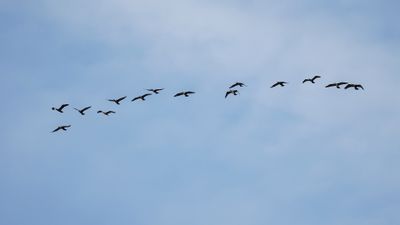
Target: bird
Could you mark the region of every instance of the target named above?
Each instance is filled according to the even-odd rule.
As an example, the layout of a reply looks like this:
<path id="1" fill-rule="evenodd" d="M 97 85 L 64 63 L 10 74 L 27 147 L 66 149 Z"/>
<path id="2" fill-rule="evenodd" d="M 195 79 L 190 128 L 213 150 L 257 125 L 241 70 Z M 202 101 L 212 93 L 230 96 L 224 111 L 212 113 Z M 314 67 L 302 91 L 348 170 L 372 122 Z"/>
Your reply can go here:
<path id="1" fill-rule="evenodd" d="M 153 94 L 148 93 L 134 98 L 130 101 L 135 101 L 141 99 L 143 101 L 145 101 L 145 97 L 152 95 Z"/>
<path id="2" fill-rule="evenodd" d="M 159 94 L 160 91 L 164 90 L 164 88 L 158 88 L 156 89 L 146 89 L 146 90 L 154 93 L 155 94 Z"/>
<path id="3" fill-rule="evenodd" d="M 325 85 L 326 88 L 333 87 L 337 87 L 335 88 L 340 89 L 341 84 L 342 85 L 349 84 L 346 82 L 340 82 L 336 83 L 334 83 L 328 84 L 326 87 Z"/>
<path id="4" fill-rule="evenodd" d="M 363 86 L 360 84 L 347 84 L 344 89 L 354 88 L 355 90 L 359 90 L 360 87 L 363 91 L 364 90 Z"/>
<path id="5" fill-rule="evenodd" d="M 51 132 L 53 133 L 56 132 L 60 130 L 67 131 L 67 128 L 71 127 L 71 125 L 62 125 L 64 126 L 59 126 Z"/>
<path id="6" fill-rule="evenodd" d="M 86 107 L 80 110 L 81 109 L 73 108 L 81 114 L 81 115 L 85 115 L 85 111 L 91 108 L 91 106 L 87 106 L 89 107 Z"/>
<path id="7" fill-rule="evenodd" d="M 194 94 L 196 92 L 190 91 L 182 91 L 184 92 L 180 92 L 174 95 L 174 97 L 182 96 L 182 95 L 186 97 L 189 97 L 190 94 Z"/>
<path id="8" fill-rule="evenodd" d="M 315 80 L 319 78 L 321 78 L 321 76 L 317 75 L 315 76 L 314 77 L 310 79 L 311 78 L 305 79 L 304 79 L 302 83 L 308 82 L 315 83 Z"/>
<path id="9" fill-rule="evenodd" d="M 288 83 L 284 81 L 279 81 L 277 82 L 270 87 L 273 88 L 279 85 L 283 87 L 286 86 L 284 85 Z"/>
<path id="10" fill-rule="evenodd" d="M 108 115 L 116 112 L 114 111 L 107 111 L 105 112 L 100 110 L 96 113 L 101 113 L 107 116 L 110 116 Z"/>
<path id="11" fill-rule="evenodd" d="M 235 95 L 239 94 L 239 91 L 237 90 L 230 90 L 226 92 L 225 97 L 226 98 L 231 94 Z"/>
<path id="12" fill-rule="evenodd" d="M 58 108 L 52 107 L 52 110 L 59 111 L 57 112 L 63 113 L 63 109 L 68 106 L 70 105 L 68 104 L 64 104 L 62 105 Z"/>
<path id="13" fill-rule="evenodd" d="M 108 101 L 114 102 L 118 105 L 120 105 L 120 102 L 126 98 L 128 96 L 126 96 L 116 99 L 108 99 Z"/>
<path id="14" fill-rule="evenodd" d="M 241 87 L 246 86 L 245 84 L 240 82 L 236 82 L 236 83 L 230 86 L 229 88 L 231 89 L 237 86 Z"/>

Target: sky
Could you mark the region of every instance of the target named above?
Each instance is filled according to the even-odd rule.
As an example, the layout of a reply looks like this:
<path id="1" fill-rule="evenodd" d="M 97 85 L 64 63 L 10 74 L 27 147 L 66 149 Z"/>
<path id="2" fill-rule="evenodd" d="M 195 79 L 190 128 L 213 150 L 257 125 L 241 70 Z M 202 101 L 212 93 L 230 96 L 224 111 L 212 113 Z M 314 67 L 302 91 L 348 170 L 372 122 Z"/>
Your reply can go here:
<path id="1" fill-rule="evenodd" d="M 398 89 L 400 82 L 400 27 L 399 2 L 393 0 L 371 1 L 351 0 L 327 1 L 305 0 L 293 1 L 191 0 L 149 1 L 121 0 L 58 0 L 0 0 L 0 78 L 2 101 L 0 125 L 0 225 L 104 225 L 109 224 L 128 225 L 243 225 L 288 224 L 309 225 L 396 225 L 400 223 L 400 139 L 400 97 Z M 345 81 L 363 84 L 365 91 L 325 89 L 327 83 Z M 129 102 L 133 97 L 146 93 L 146 88 L 166 88 L 158 95 L 149 96 L 145 102 Z M 238 80 L 248 85 L 240 89 L 240 95 L 224 99 L 225 90 Z M 189 98 L 173 98 L 174 93 L 191 89 L 197 93 Z M 317 74 L 322 76 L 315 84 L 301 84 L 302 80 Z M 66 124 L 73 125 L 67 132 L 50 133 L 55 127 Z M 62 115 L 50 109 L 64 103 L 70 104 Z M 106 100 L 126 95 L 127 99 L 118 106 Z M 86 116 L 79 115 L 72 107 L 81 108 L 92 105 Z M 97 114 L 96 110 L 115 110 L 117 114 L 107 117 Z M 289 82 L 285 88 L 269 88 L 276 80 Z"/>

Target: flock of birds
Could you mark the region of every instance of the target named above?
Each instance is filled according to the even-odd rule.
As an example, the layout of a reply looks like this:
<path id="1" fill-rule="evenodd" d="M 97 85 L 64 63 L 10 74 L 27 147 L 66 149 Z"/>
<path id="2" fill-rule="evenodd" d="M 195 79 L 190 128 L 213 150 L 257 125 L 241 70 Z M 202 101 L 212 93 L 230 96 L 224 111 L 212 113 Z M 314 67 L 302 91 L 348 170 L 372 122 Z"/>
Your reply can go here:
<path id="1" fill-rule="evenodd" d="M 325 86 L 325 88 L 329 88 L 336 87 L 337 89 L 341 89 L 341 86 L 345 85 L 343 89 L 348 89 L 352 88 L 355 90 L 360 90 L 360 89 L 364 90 L 364 88 L 361 84 L 357 84 L 345 82 L 338 82 L 336 83 L 331 83 Z M 233 83 L 229 88 L 225 93 L 225 99 L 230 95 L 236 96 L 240 93 L 237 87 L 246 87 L 245 83 L 239 82 Z M 146 89 L 149 93 L 133 98 L 131 101 L 139 101 L 137 100 L 145 101 L 147 97 L 153 94 L 159 94 L 165 88 L 159 88 L 155 89 Z M 183 92 L 176 93 L 173 97 L 185 96 L 183 97 L 188 97 L 196 93 L 193 91 L 181 91 Z M 56 128 L 51 132 L 65 131 L 72 126 L 70 125 L 61 125 Z M 70 105 L 68 104 L 62 104 L 59 108 L 53 107 L 51 109 L 60 113 L 64 113 L 64 109 Z M 118 105 L 120 105 L 122 101 L 128 97 L 124 96 L 116 99 L 108 99 L 108 101 L 112 102 Z M 278 81 L 269 88 L 274 88 L 279 86 L 282 87 L 286 86 L 289 83 L 285 81 Z M 303 80 L 302 84 L 309 82 L 314 84 L 316 80 L 322 77 L 317 75 L 315 77 L 309 78 Z M 75 108 L 74 109 L 83 116 L 87 110 L 91 109 L 91 106 L 88 106 L 81 109 Z M 111 110 L 105 111 L 100 110 L 96 113 L 108 116 L 111 114 L 115 114 L 116 112 Z"/>

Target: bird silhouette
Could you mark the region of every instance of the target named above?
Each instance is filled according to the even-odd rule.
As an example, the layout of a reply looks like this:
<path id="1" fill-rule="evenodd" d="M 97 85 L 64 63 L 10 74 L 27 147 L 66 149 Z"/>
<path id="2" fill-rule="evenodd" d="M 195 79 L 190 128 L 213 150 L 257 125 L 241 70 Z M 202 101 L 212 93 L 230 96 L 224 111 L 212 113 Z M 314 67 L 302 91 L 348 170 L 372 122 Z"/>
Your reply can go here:
<path id="1" fill-rule="evenodd" d="M 279 85 L 282 87 L 283 87 L 288 83 L 284 81 L 279 81 L 277 82 L 270 87 L 273 88 Z"/>
<path id="2" fill-rule="evenodd" d="M 182 91 L 184 92 L 180 92 L 174 95 L 174 97 L 182 96 L 182 95 L 186 97 L 189 97 L 189 95 L 196 93 L 192 91 Z"/>
<path id="3" fill-rule="evenodd" d="M 308 82 L 315 83 L 315 80 L 321 78 L 321 76 L 318 75 L 314 76 L 314 77 L 310 79 L 311 78 L 305 79 L 304 79 L 302 83 Z"/>
<path id="4" fill-rule="evenodd" d="M 342 85 L 349 84 L 346 82 L 339 82 L 337 83 L 332 83 L 325 86 L 326 88 L 335 87 L 338 89 L 340 89 L 341 84 Z"/>
<path id="5" fill-rule="evenodd" d="M 359 90 L 360 87 L 363 91 L 364 90 L 363 86 L 360 84 L 347 84 L 344 89 L 354 88 L 355 90 Z"/>
<path id="6" fill-rule="evenodd" d="M 107 111 L 105 112 L 100 110 L 96 113 L 101 113 L 107 116 L 109 116 L 109 114 L 115 114 L 115 111 Z"/>
<path id="7" fill-rule="evenodd" d="M 108 101 L 116 103 L 118 105 L 120 105 L 120 102 L 126 98 L 128 96 L 126 96 L 116 99 L 108 99 Z"/>
<path id="8" fill-rule="evenodd" d="M 154 93 L 155 94 L 159 94 L 160 91 L 164 90 L 164 88 L 159 88 L 157 89 L 146 89 L 146 90 Z"/>
<path id="9" fill-rule="evenodd" d="M 141 99 L 143 101 L 145 101 L 145 97 L 152 95 L 153 94 L 148 93 L 134 98 L 130 101 L 135 101 Z"/>
<path id="10" fill-rule="evenodd" d="M 62 105 L 58 108 L 52 107 L 52 110 L 59 111 L 57 112 L 63 113 L 63 109 L 68 106 L 70 105 L 68 104 L 64 104 Z"/>
<path id="11" fill-rule="evenodd" d="M 240 82 L 237 82 L 235 83 L 229 87 L 231 89 L 237 86 L 241 87 L 246 86 L 245 84 Z"/>
<path id="12" fill-rule="evenodd" d="M 231 94 L 235 95 L 239 94 L 239 91 L 237 90 L 230 90 L 226 92 L 225 97 L 226 98 Z"/>
<path id="13" fill-rule="evenodd" d="M 81 114 L 81 115 L 85 115 L 85 111 L 91 108 L 91 106 L 87 106 L 89 107 L 86 107 L 80 110 L 81 109 L 73 108 Z"/>
<path id="14" fill-rule="evenodd" d="M 71 125 L 62 125 L 64 126 L 59 126 L 51 132 L 53 133 L 56 132 L 60 130 L 67 131 L 67 128 L 71 127 Z"/>

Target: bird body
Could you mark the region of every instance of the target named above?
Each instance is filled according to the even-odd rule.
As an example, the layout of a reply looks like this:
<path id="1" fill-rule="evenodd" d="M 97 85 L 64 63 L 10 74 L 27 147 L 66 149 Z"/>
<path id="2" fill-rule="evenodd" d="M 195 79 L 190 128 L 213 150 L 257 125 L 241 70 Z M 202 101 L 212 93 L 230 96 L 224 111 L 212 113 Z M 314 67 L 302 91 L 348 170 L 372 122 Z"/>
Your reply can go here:
<path id="1" fill-rule="evenodd" d="M 64 104 L 62 105 L 58 108 L 52 107 L 52 110 L 59 111 L 57 112 L 63 113 L 63 109 L 68 106 L 70 105 L 68 104 Z"/>
<path id="2" fill-rule="evenodd" d="M 230 90 L 226 92 L 225 97 L 226 98 L 231 94 L 235 95 L 235 96 L 239 94 L 239 91 L 237 90 Z"/>
<path id="3" fill-rule="evenodd" d="M 236 82 L 236 83 L 230 86 L 229 88 L 231 89 L 237 86 L 241 87 L 246 86 L 245 84 L 240 82 Z"/>
<path id="4" fill-rule="evenodd" d="M 346 82 L 339 82 L 337 83 L 332 83 L 325 86 L 326 88 L 335 87 L 338 89 L 340 89 L 341 84 L 342 85 L 349 84 Z"/>
<path id="5" fill-rule="evenodd" d="M 56 132 L 60 130 L 67 131 L 67 128 L 71 127 L 71 125 L 62 125 L 64 126 L 59 126 L 51 132 L 53 133 Z"/>
<path id="6" fill-rule="evenodd" d="M 148 93 L 137 97 L 136 97 L 130 101 L 135 101 L 141 99 L 143 101 L 145 101 L 145 97 L 152 95 L 153 94 Z"/>
<path id="7" fill-rule="evenodd" d="M 355 90 L 359 90 L 360 87 L 363 91 L 364 90 L 363 86 L 360 84 L 347 84 L 345 88 L 344 89 L 354 88 Z"/>
<path id="8" fill-rule="evenodd" d="M 115 111 L 107 111 L 105 112 L 100 110 L 96 113 L 101 113 L 107 116 L 109 116 L 109 114 L 113 114 L 111 113 L 115 114 Z"/>
<path id="9" fill-rule="evenodd" d="M 154 93 L 155 94 L 159 94 L 160 91 L 164 90 L 164 88 L 159 88 L 157 89 L 146 89 L 146 90 Z"/>
<path id="10" fill-rule="evenodd" d="M 270 87 L 273 88 L 279 85 L 282 87 L 283 87 L 288 83 L 284 81 L 279 81 L 277 82 Z"/>
<path id="11" fill-rule="evenodd" d="M 116 99 L 109 99 L 107 100 L 115 103 L 118 105 L 120 105 L 120 102 L 126 98 L 128 96 L 126 96 Z"/>
<path id="12" fill-rule="evenodd" d="M 192 91 L 182 91 L 184 92 L 180 92 L 174 95 L 174 97 L 182 96 L 189 97 L 189 95 L 194 94 L 196 93 Z"/>
<path id="13" fill-rule="evenodd" d="M 321 76 L 317 75 L 312 78 L 304 79 L 302 83 L 308 82 L 315 83 L 315 80 L 321 78 Z"/>
<path id="14" fill-rule="evenodd" d="M 87 106 L 89 107 L 86 107 L 80 110 L 81 109 L 73 108 L 81 114 L 81 115 L 85 115 L 85 111 L 91 108 L 91 106 Z"/>

